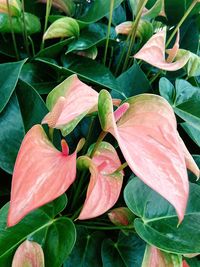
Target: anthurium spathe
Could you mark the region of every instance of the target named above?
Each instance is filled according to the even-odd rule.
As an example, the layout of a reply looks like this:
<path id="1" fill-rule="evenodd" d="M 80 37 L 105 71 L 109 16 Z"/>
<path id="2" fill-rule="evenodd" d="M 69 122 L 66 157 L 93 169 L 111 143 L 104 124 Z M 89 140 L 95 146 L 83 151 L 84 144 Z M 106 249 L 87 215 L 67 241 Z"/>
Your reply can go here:
<path id="1" fill-rule="evenodd" d="M 110 95 L 106 90 L 101 90 L 99 97 L 99 114 L 100 120 L 103 130 L 111 133 L 117 140 L 121 150 L 129 166 L 136 175 L 145 183 L 165 198 L 175 207 L 180 221 L 182 221 L 187 203 L 189 186 L 186 166 L 185 153 L 185 146 L 183 151 L 183 145 L 180 141 L 180 137 L 176 128 L 176 120 L 172 107 L 161 97 L 156 95 L 144 94 L 127 99 L 127 103 L 124 103 L 115 113 L 115 117 L 112 108 L 112 101 Z M 123 105 L 129 104 L 128 111 Z M 194 166 L 195 162 L 189 162 Z M 102 109 L 102 106 L 107 109 Z M 120 118 L 125 111 L 125 114 Z M 115 122 L 119 119 L 118 123 Z"/>
<path id="2" fill-rule="evenodd" d="M 9 12 L 11 16 L 18 16 L 20 15 L 22 10 L 21 3 L 19 0 L 0 0 L 0 13 L 4 13 L 9 14 Z M 9 8 L 8 6 L 9 4 Z"/>
<path id="3" fill-rule="evenodd" d="M 109 211 L 108 216 L 111 222 L 114 224 L 119 226 L 124 225 L 128 225 L 132 223 L 133 223 L 134 219 L 135 219 L 135 215 L 126 207 L 118 207 L 120 208 L 111 209 L 113 210 Z"/>
<path id="4" fill-rule="evenodd" d="M 41 246 L 37 243 L 32 241 L 26 240 L 19 246 L 15 253 L 12 263 L 12 267 L 43 267 L 45 266 L 44 261 L 44 254 Z"/>
<path id="5" fill-rule="evenodd" d="M 121 164 L 118 156 L 116 151 L 110 144 L 106 142 L 102 142 L 92 158 L 91 160 L 88 156 L 84 156 L 78 160 L 85 162 L 89 168 L 91 175 L 89 185 L 87 191 L 86 199 L 80 214 L 78 218 L 80 220 L 90 219 L 101 215 L 104 213 L 114 205 L 118 199 L 121 190 L 123 179 L 123 172 L 115 172 Z"/>
<path id="6" fill-rule="evenodd" d="M 153 35 L 148 41 L 134 56 L 135 58 L 143 60 L 148 63 L 160 69 L 170 71 L 175 71 L 182 68 L 184 66 L 185 66 L 189 58 L 188 54 L 184 54 L 181 58 L 173 62 L 171 62 L 168 58 L 168 62 L 165 58 L 165 48 L 166 30 L 163 30 Z M 175 55 L 174 51 L 179 52 L 177 51 L 179 50 L 175 49 L 178 45 L 176 41 L 176 47 L 169 52 L 173 54 L 173 58 L 171 54 L 169 59 L 174 59 L 176 55 Z"/>
<path id="7" fill-rule="evenodd" d="M 46 102 L 47 106 L 50 111 L 43 119 L 42 123 L 47 123 L 50 127 L 60 129 L 62 130 L 63 135 L 69 134 L 76 126 L 83 117 L 87 114 L 91 112 L 97 107 L 98 97 L 98 93 L 90 87 L 78 79 L 77 75 L 72 75 L 52 90 L 49 94 Z"/>
<path id="8" fill-rule="evenodd" d="M 62 144 L 62 152 L 58 151 L 48 139 L 43 129 L 40 125 L 35 125 L 27 133 L 21 145 L 16 161 L 12 180 L 11 197 L 9 212 L 7 222 L 8 226 L 12 226 L 19 222 L 23 217 L 31 211 L 51 201 L 64 193 L 73 182 L 76 176 L 76 150 L 72 155 L 68 155 L 69 150 L 67 144 L 63 139 Z"/>

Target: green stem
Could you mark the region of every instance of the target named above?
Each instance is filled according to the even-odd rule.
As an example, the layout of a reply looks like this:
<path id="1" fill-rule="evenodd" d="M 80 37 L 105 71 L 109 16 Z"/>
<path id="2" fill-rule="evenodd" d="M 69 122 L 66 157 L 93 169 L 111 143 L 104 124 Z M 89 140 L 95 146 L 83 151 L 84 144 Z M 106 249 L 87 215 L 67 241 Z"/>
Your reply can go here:
<path id="1" fill-rule="evenodd" d="M 30 42 L 32 50 L 33 58 L 35 55 L 35 50 L 34 43 L 31 37 L 29 35 L 28 38 Z"/>
<path id="2" fill-rule="evenodd" d="M 111 53 L 108 67 L 110 69 L 112 63 L 114 51 L 114 49 L 115 48 L 111 47 Z"/>
<path id="3" fill-rule="evenodd" d="M 126 162 L 124 163 L 120 166 L 120 167 L 116 169 L 113 173 L 119 172 L 126 168 L 128 165 L 128 163 Z"/>
<path id="4" fill-rule="evenodd" d="M 48 19 L 51 9 L 52 4 L 52 0 L 47 0 L 46 5 L 46 10 L 45 19 L 45 23 L 43 33 L 43 37 L 45 33 L 46 32 L 48 23 Z M 41 51 L 44 47 L 44 39 L 42 38 L 41 49 L 40 47 Z"/>
<path id="5" fill-rule="evenodd" d="M 17 60 L 19 60 L 19 55 L 16 42 L 15 35 L 13 30 L 13 26 L 11 13 L 10 11 L 9 0 L 6 0 L 8 10 L 9 20 L 11 30 L 11 34 L 13 42 L 13 44 Z"/>
<path id="6" fill-rule="evenodd" d="M 106 43 L 104 55 L 103 62 L 104 66 L 106 62 L 106 60 L 107 54 L 109 42 L 110 32 L 111 28 L 112 18 L 114 6 L 114 2 L 115 2 L 114 0 L 110 0 L 110 7 L 109 18 L 108 27 L 107 34 Z"/>
<path id="7" fill-rule="evenodd" d="M 102 131 L 99 136 L 97 142 L 96 142 L 94 147 L 91 153 L 90 157 L 91 159 L 94 155 L 100 144 L 103 140 L 107 134 L 107 132 Z"/>
<path id="8" fill-rule="evenodd" d="M 127 66 L 131 52 L 134 44 L 137 31 L 138 26 L 143 10 L 145 6 L 148 1 L 149 0 L 140 0 L 139 7 L 140 5 L 140 8 L 138 12 L 133 26 L 134 26 L 132 31 L 131 38 L 128 50 L 126 56 L 122 71 L 123 72 L 127 67 Z"/>
<path id="9" fill-rule="evenodd" d="M 177 32 L 178 30 L 186 19 L 196 4 L 197 4 L 198 0 L 194 0 L 187 10 L 186 12 L 180 21 L 175 28 L 168 40 L 166 44 L 166 49 L 170 43 Z"/>
<path id="10" fill-rule="evenodd" d="M 80 224 L 78 223 L 77 225 L 89 228 L 89 229 L 104 230 L 129 230 L 134 229 L 134 226 L 133 225 L 125 226 L 102 226 L 88 225 Z"/>
<path id="11" fill-rule="evenodd" d="M 26 50 L 28 56 L 30 56 L 30 54 L 28 42 L 28 36 L 26 27 L 25 16 L 25 9 L 24 0 L 22 0 L 22 10 L 23 26 L 23 37 Z"/>
<path id="12" fill-rule="evenodd" d="M 159 70 L 155 76 L 153 76 L 153 78 L 148 82 L 151 84 L 157 79 L 162 72 L 162 70 L 160 70 L 160 72 Z"/>
<path id="13" fill-rule="evenodd" d="M 91 120 L 88 132 L 86 139 L 86 141 L 83 149 L 82 150 L 82 154 L 83 156 L 86 152 L 88 148 L 88 145 L 90 141 L 92 135 L 94 131 L 95 117 L 93 116 Z"/>

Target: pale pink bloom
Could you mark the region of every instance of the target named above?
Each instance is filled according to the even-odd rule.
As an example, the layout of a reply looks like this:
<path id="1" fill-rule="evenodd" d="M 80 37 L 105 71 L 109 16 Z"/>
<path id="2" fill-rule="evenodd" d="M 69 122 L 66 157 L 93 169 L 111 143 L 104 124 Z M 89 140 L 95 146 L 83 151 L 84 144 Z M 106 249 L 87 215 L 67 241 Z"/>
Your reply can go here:
<path id="1" fill-rule="evenodd" d="M 44 267 L 44 255 L 43 251 L 41 247 L 38 243 L 31 241 L 26 240 L 19 246 L 14 255 L 14 257 L 12 263 L 12 267 Z"/>
<path id="2" fill-rule="evenodd" d="M 117 34 L 121 34 L 128 35 L 130 32 L 132 28 L 133 22 L 131 21 L 128 21 L 124 22 L 120 24 L 115 27 L 115 30 Z"/>
<path id="3" fill-rule="evenodd" d="M 103 142 L 100 145 L 100 146 L 93 156 L 92 160 L 88 158 L 89 163 L 89 167 L 91 174 L 89 185 L 87 191 L 86 199 L 80 214 L 78 218 L 80 220 L 90 219 L 101 215 L 111 208 L 115 204 L 119 197 L 122 185 L 123 180 L 123 176 L 122 172 L 113 173 L 121 164 L 117 153 L 113 147 L 109 143 Z"/>
<path id="4" fill-rule="evenodd" d="M 68 147 L 64 139 L 62 142 L 62 152 L 58 151 L 48 139 L 43 129 L 40 125 L 35 125 L 27 133 L 21 145 L 16 161 L 12 180 L 11 197 L 10 205 L 7 223 L 8 226 L 12 226 L 16 224 L 31 211 L 53 200 L 63 194 L 73 182 L 76 176 L 76 151 L 72 154 L 68 156 Z"/>
<path id="5" fill-rule="evenodd" d="M 160 69 L 170 71 L 175 71 L 182 68 L 184 66 L 185 66 L 189 59 L 188 55 L 187 54 L 178 60 L 177 60 L 173 62 L 167 62 L 174 59 L 174 54 L 177 54 L 177 50 L 178 44 L 176 43 L 174 48 L 170 52 L 170 56 L 167 61 L 165 58 L 165 46 L 166 32 L 167 31 L 163 30 L 153 35 L 148 41 L 134 56 L 135 58 L 143 60 L 148 63 Z"/>

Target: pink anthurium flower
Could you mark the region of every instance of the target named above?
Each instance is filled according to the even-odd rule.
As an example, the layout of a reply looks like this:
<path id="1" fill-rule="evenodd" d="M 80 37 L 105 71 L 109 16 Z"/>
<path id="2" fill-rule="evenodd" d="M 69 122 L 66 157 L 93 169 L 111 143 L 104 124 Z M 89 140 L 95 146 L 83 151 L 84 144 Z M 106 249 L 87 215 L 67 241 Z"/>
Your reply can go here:
<path id="1" fill-rule="evenodd" d="M 132 170 L 140 179 L 170 202 L 176 208 L 180 223 L 183 219 L 188 199 L 189 186 L 186 165 L 186 160 L 191 169 L 195 174 L 199 174 L 199 170 L 192 158 L 188 156 L 189 153 L 184 144 L 184 148 L 176 128 L 176 119 L 173 110 L 166 100 L 159 96 L 147 94 L 142 94 L 128 99 L 114 114 L 112 108 L 112 101 L 110 95 L 106 90 L 101 90 L 99 98 L 99 116 L 103 130 L 111 133 L 117 140 L 120 148 L 129 166 Z M 187 159 L 184 158 L 187 153 Z"/>
<path id="2" fill-rule="evenodd" d="M 12 263 L 12 267 L 43 267 L 45 266 L 44 261 L 44 254 L 42 248 L 38 243 L 31 241 L 26 240 L 19 246 L 14 255 L 14 257 Z"/>
<path id="3" fill-rule="evenodd" d="M 94 111 L 97 109 L 98 93 L 90 87 L 82 82 L 78 79 L 77 75 L 72 75 L 52 90 L 49 94 L 47 98 L 47 103 L 46 101 L 47 106 L 50 111 L 43 119 L 42 123 L 46 123 L 52 128 L 62 129 L 63 136 L 69 134 L 76 126 L 79 122 L 85 115 Z"/>
<path id="4" fill-rule="evenodd" d="M 63 194 L 75 180 L 76 174 L 76 157 L 77 153 L 76 151 L 72 154 L 68 156 L 69 150 L 67 144 L 64 139 L 62 142 L 62 152 L 58 151 L 48 139 L 43 129 L 40 125 L 35 125 L 27 133 L 21 145 L 15 164 L 12 182 L 10 206 L 8 216 L 7 225 L 12 226 L 19 222 L 21 219 L 31 211 L 53 200 Z"/>
<path id="5" fill-rule="evenodd" d="M 133 23 L 132 21 L 126 21 L 121 23 L 115 27 L 115 30 L 117 34 L 121 34 L 128 35 L 131 31 Z"/>
<path id="6" fill-rule="evenodd" d="M 181 267 L 190 267 L 184 259 L 183 264 L 183 266 Z"/>
<path id="7" fill-rule="evenodd" d="M 102 142 L 97 150 L 94 155 L 92 159 L 86 156 L 81 157 L 79 160 L 83 162 L 88 165 L 90 170 L 91 174 L 89 185 L 87 191 L 86 199 L 80 214 L 78 218 L 80 220 L 90 219 L 101 215 L 104 213 L 114 205 L 118 199 L 121 190 L 123 179 L 123 172 L 114 172 L 121 164 L 117 154 L 114 148 L 108 143 Z"/>
<path id="8" fill-rule="evenodd" d="M 175 57 L 171 55 L 173 55 L 179 51 L 177 49 L 178 45 L 176 41 L 175 47 L 170 51 L 170 57 L 168 57 L 168 62 L 165 58 L 165 46 L 166 32 L 167 31 L 163 30 L 153 35 L 143 47 L 134 56 L 135 58 L 143 60 L 148 63 L 160 69 L 170 71 L 174 71 L 182 68 L 186 64 L 189 59 L 189 58 L 188 54 L 186 54 L 181 58 L 173 62 L 170 61 Z"/>
<path id="9" fill-rule="evenodd" d="M 146 244 L 146 249 L 144 257 L 142 264 L 142 267 L 172 267 L 176 266 L 178 267 L 182 267 L 182 261 L 181 256 L 169 254 L 164 252 L 153 246 L 147 245 Z"/>

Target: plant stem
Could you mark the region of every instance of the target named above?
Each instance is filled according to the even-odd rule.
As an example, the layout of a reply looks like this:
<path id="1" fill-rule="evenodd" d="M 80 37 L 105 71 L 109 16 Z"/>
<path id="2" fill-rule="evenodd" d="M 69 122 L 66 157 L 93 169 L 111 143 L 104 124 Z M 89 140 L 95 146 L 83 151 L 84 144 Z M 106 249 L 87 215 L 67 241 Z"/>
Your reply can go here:
<path id="1" fill-rule="evenodd" d="M 196 4 L 197 4 L 198 0 L 194 0 L 187 10 L 186 12 L 180 21 L 175 28 L 168 40 L 166 44 L 166 49 L 170 43 L 180 27 L 188 16 Z"/>
<path id="2" fill-rule="evenodd" d="M 114 6 L 114 2 L 115 2 L 114 0 L 110 0 L 110 7 L 109 18 L 108 27 L 107 34 L 106 43 L 104 55 L 103 62 L 104 66 L 106 62 L 106 60 L 107 54 L 109 41 L 111 26 L 112 21 L 112 17 Z"/>
<path id="3" fill-rule="evenodd" d="M 151 84 L 157 79 L 162 72 L 162 70 L 158 71 L 156 75 L 152 77 L 152 79 L 148 82 Z"/>
<path id="4" fill-rule="evenodd" d="M 78 225 L 89 228 L 89 229 L 104 230 L 127 230 L 134 229 L 134 226 L 133 225 L 123 226 L 99 226 L 91 225 L 77 224 Z"/>
<path id="5" fill-rule="evenodd" d="M 35 52 L 34 43 L 31 37 L 29 35 L 28 38 L 30 42 L 32 50 L 33 58 L 35 56 Z"/>
<path id="6" fill-rule="evenodd" d="M 139 4 L 140 8 L 138 12 L 135 20 L 134 23 L 132 30 L 130 43 L 129 46 L 126 56 L 122 71 L 123 72 L 127 67 L 127 66 L 131 52 L 134 44 L 137 31 L 138 26 L 142 13 L 143 10 L 145 6 L 148 1 L 149 0 L 140 0 L 140 3 Z"/>
<path id="7" fill-rule="evenodd" d="M 23 37 L 26 50 L 28 56 L 30 56 L 30 54 L 28 42 L 28 38 L 26 26 L 25 17 L 25 9 L 24 0 L 22 0 L 22 10 L 23 26 Z"/>
<path id="8" fill-rule="evenodd" d="M 46 9 L 45 20 L 45 24 L 44 26 L 43 37 L 45 32 L 46 32 L 48 23 L 48 19 L 51 9 L 52 4 L 52 0 L 47 0 L 46 5 Z M 44 47 L 44 40 L 42 37 L 42 41 L 40 49 L 42 50 Z"/>
<path id="9" fill-rule="evenodd" d="M 11 14 L 10 10 L 9 1 L 10 0 L 6 0 L 7 7 L 8 9 L 9 21 L 11 30 L 11 34 L 13 42 L 13 44 L 17 60 L 19 60 L 19 55 L 16 42 L 15 35 L 13 30 L 13 26 Z"/>
<path id="10" fill-rule="evenodd" d="M 120 166 L 118 166 L 120 167 L 116 169 L 113 173 L 119 172 L 126 168 L 128 165 L 128 163 L 126 162 L 124 163 Z"/>
<path id="11" fill-rule="evenodd" d="M 88 132 L 86 139 L 86 141 L 83 149 L 82 150 L 82 151 L 83 156 L 86 152 L 87 151 L 89 142 L 90 142 L 91 136 L 94 130 L 94 126 L 95 118 L 94 115 L 91 120 Z"/>
<path id="12" fill-rule="evenodd" d="M 90 157 L 91 159 L 94 155 L 100 144 L 103 140 L 107 134 L 107 132 L 102 131 L 99 136 L 97 141 L 91 153 Z"/>

